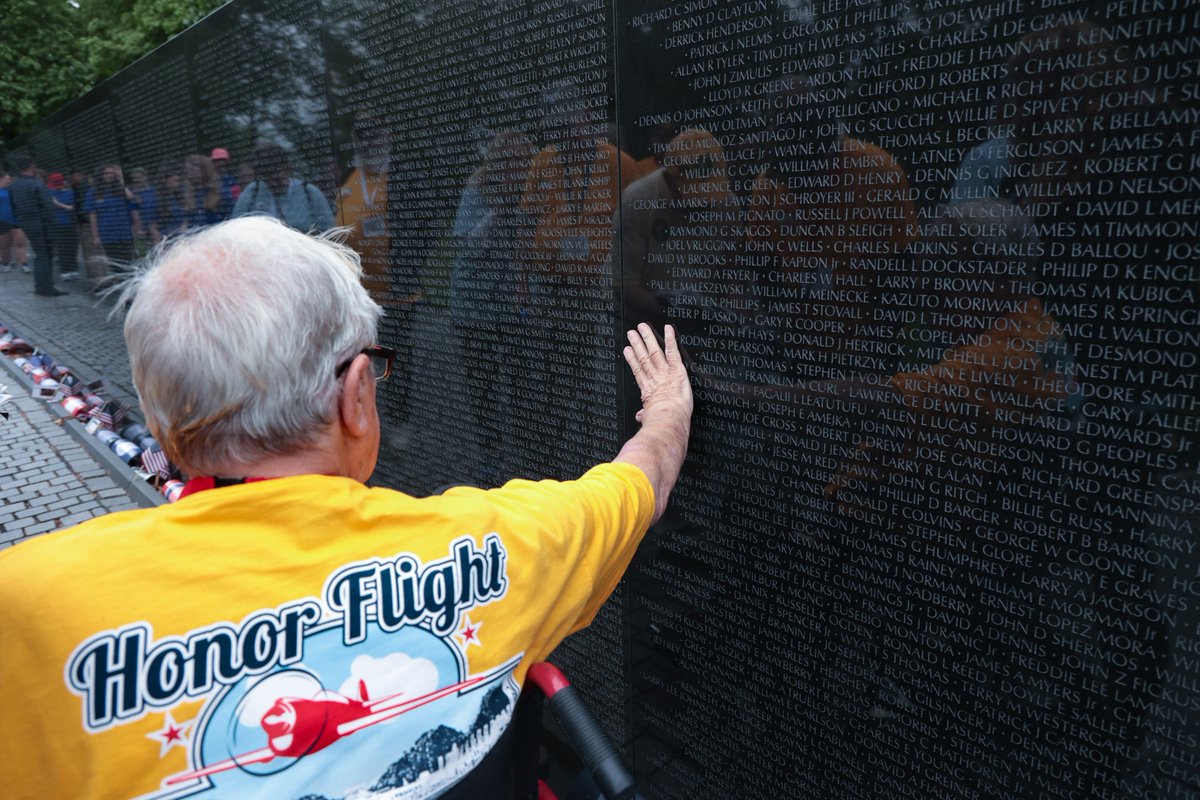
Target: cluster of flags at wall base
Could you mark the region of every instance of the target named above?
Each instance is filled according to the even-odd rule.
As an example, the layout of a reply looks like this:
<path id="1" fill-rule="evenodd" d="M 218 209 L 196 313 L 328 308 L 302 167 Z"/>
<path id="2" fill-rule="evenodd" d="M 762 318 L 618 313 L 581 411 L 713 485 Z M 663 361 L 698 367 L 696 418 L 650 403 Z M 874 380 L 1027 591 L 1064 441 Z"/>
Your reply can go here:
<path id="1" fill-rule="evenodd" d="M 103 379 L 85 382 L 54 358 L 15 334 L 0 321 L 0 353 L 6 356 L 34 382 L 32 395 L 36 398 L 59 404 L 67 415 L 61 423 L 83 425 L 87 433 L 96 437 L 141 477 L 150 482 L 171 502 L 177 499 L 183 486 L 177 470 L 170 462 L 158 442 L 144 425 L 132 419 L 130 407 L 107 395 Z"/>

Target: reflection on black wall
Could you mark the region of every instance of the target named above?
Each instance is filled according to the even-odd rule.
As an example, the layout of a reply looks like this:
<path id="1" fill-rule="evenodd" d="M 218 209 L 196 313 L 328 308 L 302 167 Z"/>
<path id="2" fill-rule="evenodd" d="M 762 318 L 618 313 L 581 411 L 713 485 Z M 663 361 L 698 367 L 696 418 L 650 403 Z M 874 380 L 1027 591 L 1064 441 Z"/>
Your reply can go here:
<path id="1" fill-rule="evenodd" d="M 25 145 L 47 172 L 79 172 L 84 189 L 114 163 L 143 196 L 141 243 L 251 207 L 264 186 L 300 186 L 288 218 L 345 224 L 387 317 L 380 338 L 402 352 L 401 381 L 385 384 L 386 428 L 377 482 L 423 494 L 457 481 L 492 486 L 517 475 L 569 477 L 616 452 L 637 401 L 617 364 L 618 330 L 641 320 L 677 325 L 690 361 L 698 403 L 692 450 L 670 512 L 648 537 L 629 576 L 593 626 L 559 652 L 654 798 L 797 797 L 1194 797 L 1200 795 L 1200 600 L 1198 432 L 1197 91 L 1200 16 L 1190 3 L 820 0 L 645 2 L 236 2 L 30 132 Z"/>

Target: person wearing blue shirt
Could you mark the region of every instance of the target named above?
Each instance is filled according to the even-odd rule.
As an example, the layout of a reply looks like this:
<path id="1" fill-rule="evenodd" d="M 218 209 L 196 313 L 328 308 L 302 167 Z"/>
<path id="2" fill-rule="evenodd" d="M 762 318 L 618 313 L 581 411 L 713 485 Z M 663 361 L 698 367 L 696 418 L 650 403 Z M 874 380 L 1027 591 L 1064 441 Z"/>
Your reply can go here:
<path id="1" fill-rule="evenodd" d="M 134 259 L 133 232 L 140 224 L 135 195 L 124 183 L 121 167 L 109 164 L 102 167 L 97 187 L 89 191 L 85 203 L 85 209 L 89 214 L 93 243 L 102 246 L 111 266 L 117 271 L 124 271 Z"/>
<path id="2" fill-rule="evenodd" d="M 221 186 L 218 174 L 210 158 L 199 153 L 187 157 L 184 164 L 185 183 L 184 200 L 187 222 L 187 230 L 194 231 L 222 221 L 228 217 L 232 204 Z"/>
<path id="3" fill-rule="evenodd" d="M 12 259 L 13 231 L 17 225 L 11 202 L 9 187 L 13 178 L 6 172 L 0 169 L 0 270 L 7 271 L 11 270 L 14 265 Z"/>
<path id="4" fill-rule="evenodd" d="M 56 262 L 62 279 L 71 280 L 78 277 L 78 256 L 79 242 L 75 224 L 74 191 L 67 183 L 62 173 L 52 173 L 47 178 L 47 187 L 54 202 L 55 209 L 50 233 Z"/>
<path id="5" fill-rule="evenodd" d="M 18 225 L 26 235 L 33 258 L 34 293 L 39 296 L 53 297 L 65 294 L 54 286 L 53 259 L 53 249 L 51 235 L 55 202 L 45 184 L 38 175 L 36 166 L 31 158 L 23 153 L 14 158 L 14 164 L 19 174 L 9 187 L 12 207 Z"/>
<path id="6" fill-rule="evenodd" d="M 150 182 L 146 169 L 138 167 L 131 170 L 131 188 L 134 194 L 139 216 L 142 226 L 135 232 L 139 238 L 147 241 L 151 245 L 156 244 L 161 238 L 158 227 L 158 192 Z"/>
<path id="7" fill-rule="evenodd" d="M 166 238 L 180 234 L 186 229 L 187 219 L 186 203 L 184 199 L 185 185 L 184 177 L 178 169 L 168 174 L 163 185 L 163 191 L 158 202 L 156 223 L 160 236 Z"/>
<path id="8" fill-rule="evenodd" d="M 233 217 L 255 214 L 275 217 L 295 229 L 304 232 L 329 230 L 334 224 L 332 209 L 328 201 L 316 186 L 311 183 L 291 177 L 292 169 L 290 160 L 283 148 L 275 144 L 259 145 L 255 155 L 255 173 L 257 178 L 244 188 L 233 210 Z"/>

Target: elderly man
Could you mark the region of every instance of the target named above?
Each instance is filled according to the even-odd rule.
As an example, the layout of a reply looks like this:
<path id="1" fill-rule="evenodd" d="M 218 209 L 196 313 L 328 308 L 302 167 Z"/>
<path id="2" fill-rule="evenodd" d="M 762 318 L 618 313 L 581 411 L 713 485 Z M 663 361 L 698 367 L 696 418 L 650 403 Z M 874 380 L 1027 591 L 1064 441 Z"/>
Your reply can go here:
<path id="1" fill-rule="evenodd" d="M 671 329 L 661 350 L 648 325 L 631 334 L 624 352 L 642 392 L 641 428 L 613 460 L 570 482 L 516 480 L 490 491 L 462 487 L 424 500 L 362 484 L 374 470 L 380 435 L 375 383 L 388 375 L 388 351 L 374 344 L 380 310 L 361 285 L 356 255 L 330 240 L 305 236 L 265 217 L 250 217 L 217 225 L 166 249 L 131 283 L 125 334 L 147 424 L 190 478 L 183 497 L 171 506 L 110 515 L 0 552 L 0 749 L 9 765 L 5 797 L 428 797 L 450 789 L 470 797 L 490 797 L 490 788 L 461 793 L 462 779 L 507 729 L 527 668 L 591 619 L 618 581 L 645 530 L 662 513 L 686 452 L 693 399 Z"/>

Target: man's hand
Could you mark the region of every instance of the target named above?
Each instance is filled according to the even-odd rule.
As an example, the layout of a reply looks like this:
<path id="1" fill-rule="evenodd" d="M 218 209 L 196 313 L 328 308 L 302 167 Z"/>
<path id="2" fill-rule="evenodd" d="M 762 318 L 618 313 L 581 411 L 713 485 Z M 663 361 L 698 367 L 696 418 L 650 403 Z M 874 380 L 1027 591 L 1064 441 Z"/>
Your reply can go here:
<path id="1" fill-rule="evenodd" d="M 641 393 L 643 408 L 637 412 L 636 419 L 641 423 L 647 413 L 663 407 L 667 413 L 682 413 L 690 419 L 693 407 L 693 398 L 691 386 L 681 358 L 673 327 L 669 324 L 664 328 L 665 354 L 659 345 L 657 337 L 649 325 L 642 322 L 637 329 L 626 332 L 630 345 L 624 348 L 623 354 L 632 371 Z"/>
<path id="2" fill-rule="evenodd" d="M 656 521 L 665 511 L 669 494 L 679 475 L 687 450 L 693 404 L 692 389 L 677 345 L 673 326 L 665 327 L 665 353 L 651 327 L 643 323 L 628 333 L 629 345 L 622 350 L 641 391 L 643 406 L 636 416 L 642 429 L 625 444 L 614 461 L 633 464 L 644 472 L 653 486 L 655 495 L 655 513 L 652 521 Z"/>

